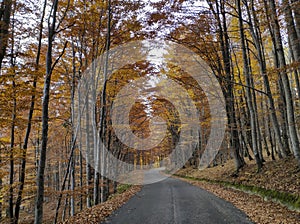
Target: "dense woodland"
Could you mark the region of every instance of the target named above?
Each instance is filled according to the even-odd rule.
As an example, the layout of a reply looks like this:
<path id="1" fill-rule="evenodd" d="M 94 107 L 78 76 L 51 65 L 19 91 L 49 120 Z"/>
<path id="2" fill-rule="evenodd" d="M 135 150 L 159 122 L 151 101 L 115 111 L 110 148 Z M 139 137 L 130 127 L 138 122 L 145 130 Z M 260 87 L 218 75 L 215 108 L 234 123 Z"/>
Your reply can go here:
<path id="1" fill-rule="evenodd" d="M 258 173 L 264 166 L 264 157 L 268 156 L 275 160 L 293 156 L 300 163 L 299 127 L 300 123 L 300 0 L 240 0 L 172 1 L 94 0 L 90 1 L 64 0 L 2 0 L 0 12 L 0 160 L 0 220 L 6 223 L 19 223 L 30 217 L 27 222 L 42 223 L 50 210 L 53 214 L 50 221 L 57 223 L 88 207 L 104 202 L 116 190 L 118 183 L 99 174 L 91 165 L 88 157 L 83 156 L 82 146 L 74 118 L 74 98 L 77 86 L 86 68 L 105 51 L 128 41 L 158 38 L 173 41 L 187 47 L 197 54 L 210 66 L 222 89 L 226 104 L 227 127 L 222 147 L 212 166 L 234 158 L 237 172 L 244 167 L 248 160 L 256 160 Z M 167 135 L 160 145 L 149 151 L 135 151 L 124 145 L 116 136 L 111 126 L 110 108 L 114 98 L 123 85 L 139 77 L 150 77 L 162 72 L 154 69 L 152 64 L 144 60 L 122 68 L 107 79 L 98 102 L 87 115 L 94 125 L 91 129 L 100 130 L 100 137 L 117 158 L 136 164 L 145 165 L 166 157 L 177 143 L 180 133 L 177 112 L 172 103 L 160 98 L 151 101 L 152 113 L 161 117 L 169 123 Z M 187 90 L 202 115 L 198 122 L 202 130 L 198 146 L 188 164 L 198 167 L 210 130 L 210 120 L 204 93 L 191 77 L 179 68 L 170 66 L 167 76 Z M 144 103 L 136 103 L 130 113 L 131 127 L 136 136 L 143 138 L 149 134 L 149 121 Z M 83 143 L 92 149 L 98 144 Z"/>

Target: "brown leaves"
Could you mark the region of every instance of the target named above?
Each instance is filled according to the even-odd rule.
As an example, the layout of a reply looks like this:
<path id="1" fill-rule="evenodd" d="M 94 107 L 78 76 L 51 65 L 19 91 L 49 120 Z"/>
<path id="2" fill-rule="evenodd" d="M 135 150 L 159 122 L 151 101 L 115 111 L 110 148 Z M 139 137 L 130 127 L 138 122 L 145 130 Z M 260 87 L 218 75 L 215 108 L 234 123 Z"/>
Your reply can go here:
<path id="1" fill-rule="evenodd" d="M 240 191 L 229 188 L 224 187 L 216 184 L 207 183 L 196 181 L 181 179 L 211 192 L 217 196 L 230 202 L 234 204 L 238 208 L 246 213 L 250 219 L 256 223 L 263 224 L 295 224 L 299 223 L 300 217 L 300 212 L 291 211 L 287 208 L 283 207 L 280 205 L 270 201 L 264 201 L 264 199 L 260 197 L 255 195 L 251 195 Z"/>
<path id="2" fill-rule="evenodd" d="M 65 221 L 64 224 L 77 223 L 86 223 L 93 224 L 93 223 L 97 224 L 104 220 L 107 217 L 114 211 L 119 208 L 124 204 L 134 195 L 141 189 L 141 186 L 134 186 L 129 189 L 121 194 L 117 194 L 107 201 L 98 205 L 94 206 L 90 208 L 86 209 Z"/>
<path id="3" fill-rule="evenodd" d="M 229 161 L 224 165 L 206 169 L 202 171 L 194 169 L 184 169 L 178 172 L 182 175 L 184 175 L 213 180 L 220 180 L 242 184 L 262 187 L 267 189 L 271 189 L 293 193 L 300 194 L 300 172 L 295 172 L 297 165 L 296 160 L 292 158 L 288 158 L 283 160 L 266 162 L 261 173 L 257 174 L 256 171 L 255 163 L 248 164 L 238 175 L 237 177 L 232 177 L 231 173 L 233 173 L 234 169 L 233 161 Z M 198 186 L 213 193 L 219 197 L 231 202 L 238 208 L 244 211 L 255 223 L 272 224 L 278 223 L 294 224 L 299 223 L 300 217 L 300 213 L 289 209 L 271 201 L 266 201 L 262 198 L 256 195 L 252 195 L 216 184 L 188 180 L 191 184 Z"/>

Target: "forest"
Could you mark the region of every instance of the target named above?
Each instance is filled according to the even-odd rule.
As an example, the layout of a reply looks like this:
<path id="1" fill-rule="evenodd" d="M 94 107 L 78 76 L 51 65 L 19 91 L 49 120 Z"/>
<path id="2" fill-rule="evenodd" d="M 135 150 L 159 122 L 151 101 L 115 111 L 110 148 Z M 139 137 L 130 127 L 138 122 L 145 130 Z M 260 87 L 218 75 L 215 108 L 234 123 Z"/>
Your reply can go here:
<path id="1" fill-rule="evenodd" d="M 262 171 L 267 158 L 277 163 L 287 158 L 296 162 L 297 167 L 293 172 L 299 174 L 300 170 L 300 77 L 300 0 L 152 0 L 148 1 L 138 0 L 1 0 L 0 13 L 0 221 L 4 223 L 60 223 L 83 210 L 105 202 L 119 189 L 129 187 L 119 179 L 115 178 L 113 157 L 125 164 L 127 173 L 168 164 L 170 170 L 191 166 L 197 169 L 218 166 L 232 160 L 235 166 L 233 175 L 238 175 L 247 165 L 248 161 L 255 161 L 257 174 Z M 158 49 L 163 49 L 163 43 L 173 43 L 187 50 L 204 65 L 220 92 L 224 105 L 223 120 L 215 121 L 206 90 L 191 74 L 168 59 L 186 61 L 189 56 L 178 53 L 174 49 L 161 56 Z M 211 156 L 205 150 L 216 123 L 224 123 L 224 135 Z M 159 46 L 152 51 L 149 46 L 139 52 L 132 49 L 128 52 L 113 51 L 119 47 L 131 43 L 143 45 L 148 40 L 154 40 Z M 197 132 L 185 133 L 185 119 L 195 125 Z M 129 125 L 126 130 L 121 122 L 114 126 L 115 120 L 125 120 Z M 183 149 L 172 153 L 178 144 L 183 148 L 193 149 L 187 153 Z M 206 156 L 215 157 L 203 165 L 201 161 Z M 159 62 L 151 61 L 151 53 L 159 56 Z M 111 59 L 108 52 L 121 53 Z M 170 90 L 162 93 L 165 98 L 158 95 L 161 89 Z M 160 139 L 151 138 L 153 130 Z M 192 114 L 197 114 L 197 119 L 191 121 Z M 164 123 L 165 131 L 157 123 Z"/>

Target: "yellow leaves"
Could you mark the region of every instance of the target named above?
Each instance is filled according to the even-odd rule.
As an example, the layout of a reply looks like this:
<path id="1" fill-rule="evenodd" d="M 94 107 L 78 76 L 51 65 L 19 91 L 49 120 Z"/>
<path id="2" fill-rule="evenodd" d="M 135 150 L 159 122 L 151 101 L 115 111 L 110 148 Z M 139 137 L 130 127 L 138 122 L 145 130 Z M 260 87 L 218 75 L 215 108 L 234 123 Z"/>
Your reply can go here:
<path id="1" fill-rule="evenodd" d="M 8 137 L 1 137 L 0 140 L 1 145 L 6 145 L 10 143 L 10 138 Z"/>

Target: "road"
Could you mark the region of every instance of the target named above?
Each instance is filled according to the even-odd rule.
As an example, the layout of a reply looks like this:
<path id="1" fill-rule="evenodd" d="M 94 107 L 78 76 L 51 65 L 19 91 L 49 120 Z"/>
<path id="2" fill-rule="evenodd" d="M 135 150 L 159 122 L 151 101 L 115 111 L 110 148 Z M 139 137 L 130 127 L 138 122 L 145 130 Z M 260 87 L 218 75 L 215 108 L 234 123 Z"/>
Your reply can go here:
<path id="1" fill-rule="evenodd" d="M 252 223 L 243 212 L 239 210 L 230 203 L 221 199 L 206 191 L 197 187 L 191 185 L 186 182 L 173 178 L 169 178 L 153 184 L 145 185 L 140 192 L 133 197 L 124 205 L 104 221 L 103 224 L 172 224 L 242 224 L 248 224 Z"/>

